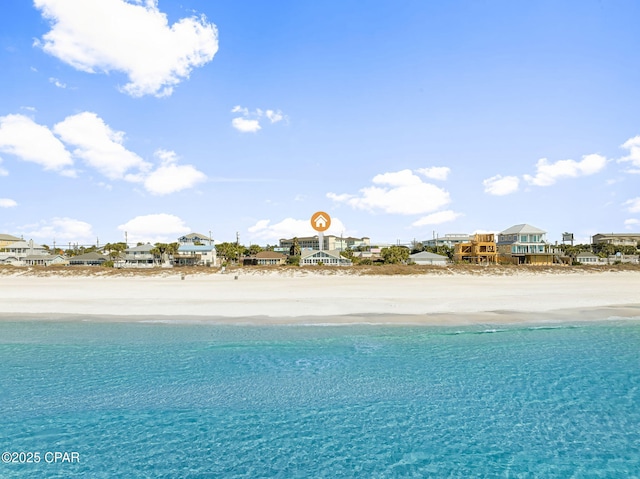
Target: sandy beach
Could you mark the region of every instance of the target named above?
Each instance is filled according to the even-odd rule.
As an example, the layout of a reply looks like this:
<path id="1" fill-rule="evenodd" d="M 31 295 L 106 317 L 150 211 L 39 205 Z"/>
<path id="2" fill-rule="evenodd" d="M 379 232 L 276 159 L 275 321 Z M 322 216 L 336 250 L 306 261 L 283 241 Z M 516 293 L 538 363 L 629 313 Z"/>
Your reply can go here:
<path id="1" fill-rule="evenodd" d="M 264 274 L 208 274 L 188 275 L 183 279 L 178 271 L 156 276 L 44 276 L 0 275 L 0 316 L 5 319 L 32 318 L 89 317 L 120 321 L 186 318 L 224 322 L 304 323 L 387 322 L 441 324 L 480 322 L 498 323 L 519 321 L 604 319 L 608 317 L 640 317 L 640 272 L 624 272 L 581 273 L 493 275 L 467 275 L 363 276 L 344 274 L 283 274 L 275 272 Z"/>

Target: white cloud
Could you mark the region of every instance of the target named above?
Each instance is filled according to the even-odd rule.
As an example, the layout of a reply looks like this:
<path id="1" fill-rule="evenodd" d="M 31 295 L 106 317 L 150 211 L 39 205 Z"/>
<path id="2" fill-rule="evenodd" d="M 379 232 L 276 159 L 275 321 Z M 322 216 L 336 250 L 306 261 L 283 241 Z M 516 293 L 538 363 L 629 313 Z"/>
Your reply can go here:
<path id="1" fill-rule="evenodd" d="M 636 212 L 640 212 L 640 197 L 635 197 L 637 198 L 630 199 L 623 203 L 624 206 L 627 206 L 629 212 L 636 213 Z"/>
<path id="2" fill-rule="evenodd" d="M 3 168 L 1 166 L 0 169 L 0 176 L 8 176 L 9 174 L 9 172 Z M 0 158 L 0 164 L 3 162 L 2 158 Z"/>
<path id="3" fill-rule="evenodd" d="M 519 187 L 519 178 L 515 176 L 508 176 L 496 175 L 494 176 L 483 180 L 484 189 L 485 193 L 498 196 L 508 195 L 517 191 Z"/>
<path id="4" fill-rule="evenodd" d="M 147 191 L 160 196 L 190 188 L 206 179 L 206 175 L 191 165 L 178 165 L 176 153 L 166 150 L 157 150 L 155 156 L 161 160 L 161 165 L 154 170 L 153 165 L 124 147 L 124 133 L 112 130 L 96 113 L 84 112 L 68 117 L 55 125 L 52 131 L 23 115 L 10 115 L 0 118 L 0 151 L 11 153 L 23 160 L 37 163 L 48 169 L 53 169 L 65 176 L 76 177 L 76 171 L 65 167 L 73 164 L 73 157 L 77 157 L 109 179 L 143 183 Z M 9 175 L 6 170 L 0 167 L 0 176 Z M 75 148 L 71 154 L 64 145 Z M 57 134 L 61 139 L 56 138 L 53 133 Z"/>
<path id="5" fill-rule="evenodd" d="M 14 155 L 22 160 L 38 164 L 48 170 L 62 171 L 73 164 L 72 156 L 47 127 L 38 124 L 28 117 L 20 114 L 13 114 L 0 117 L 0 151 Z"/>
<path id="6" fill-rule="evenodd" d="M 411 186 L 422 184 L 422 180 L 410 170 L 406 169 L 396 172 L 389 172 L 377 175 L 373 178 L 372 182 L 376 184 L 386 184 L 394 187 Z"/>
<path id="7" fill-rule="evenodd" d="M 283 114 L 280 110 L 276 111 L 272 110 L 266 110 L 265 115 L 269 120 L 272 123 L 276 123 L 283 120 L 285 118 Z"/>
<path id="8" fill-rule="evenodd" d="M 606 165 L 607 161 L 605 157 L 597 154 L 584 155 L 581 161 L 577 162 L 573 160 L 560 160 L 554 163 L 549 163 L 546 158 L 539 159 L 536 165 L 536 176 L 524 175 L 524 178 L 528 183 L 539 186 L 549 186 L 554 184 L 558 179 L 592 175 L 602 170 Z"/>
<path id="9" fill-rule="evenodd" d="M 631 229 L 633 226 L 640 225 L 640 220 L 636 219 L 628 219 L 624 221 L 625 226 L 629 229 Z"/>
<path id="10" fill-rule="evenodd" d="M 429 225 L 435 225 L 453 221 L 462 215 L 462 213 L 451 211 L 453 210 L 445 210 L 428 215 L 421 218 L 413 223 L 412 222 L 412 226 L 417 227 Z"/>
<path id="11" fill-rule="evenodd" d="M 0 198 L 0 208 L 9 208 L 17 206 L 19 204 L 14 200 L 6 198 Z"/>
<path id="12" fill-rule="evenodd" d="M 57 87 L 62 89 L 66 89 L 67 85 L 61 82 L 57 79 L 57 78 L 51 77 L 49 78 L 49 82 L 54 84 Z"/>
<path id="13" fill-rule="evenodd" d="M 477 229 L 472 232 L 472 235 L 481 234 L 493 234 L 497 236 L 499 233 L 499 231 L 495 230 L 489 230 Z"/>
<path id="14" fill-rule="evenodd" d="M 47 243 L 55 241 L 57 244 L 69 242 L 84 244 L 92 244 L 96 241 L 96 237 L 92 231 L 92 227 L 89 223 L 76 219 L 65 217 L 55 217 L 50 220 L 41 222 L 36 225 L 28 225 L 21 228 L 26 230 L 23 236 L 35 238 Z"/>
<path id="15" fill-rule="evenodd" d="M 254 225 L 248 228 L 250 235 L 253 240 L 257 240 L 269 242 L 276 242 L 280 239 L 285 238 L 312 236 L 319 235 L 311 226 L 310 219 L 303 220 L 291 218 L 287 218 L 273 225 L 270 220 L 260 220 Z M 340 219 L 333 217 L 331 219 L 331 227 L 323 234 L 328 235 L 350 235 Z"/>
<path id="16" fill-rule="evenodd" d="M 211 61 L 218 50 L 218 34 L 215 25 L 208 22 L 204 15 L 181 19 L 173 25 L 169 25 L 166 15 L 157 9 L 157 0 L 147 0 L 142 4 L 135 4 L 122 0 L 103 0 L 99 2 L 82 0 L 34 0 L 34 4 L 51 24 L 51 30 L 34 43 L 49 54 L 79 70 L 90 73 L 118 71 L 127 74 L 129 81 L 122 90 L 135 97 L 151 94 L 157 96 L 171 95 L 174 87 L 189 76 L 192 70 Z"/>
<path id="17" fill-rule="evenodd" d="M 249 115 L 249 111 L 248 108 L 240 106 L 241 105 L 237 105 L 233 107 L 231 111 L 233 113 L 240 113 L 244 115 L 244 116 L 248 116 Z"/>
<path id="18" fill-rule="evenodd" d="M 261 128 L 258 120 L 253 120 L 240 117 L 232 119 L 232 126 L 237 130 L 241 132 L 247 132 L 254 133 L 260 130 Z"/>
<path id="19" fill-rule="evenodd" d="M 154 154 L 162 160 L 162 165 L 152 172 L 145 178 L 144 183 L 146 190 L 155 195 L 163 195 L 176 192 L 193 187 L 198 183 L 206 180 L 206 175 L 198 170 L 192 165 L 176 165 L 177 157 L 173 151 L 159 150 Z"/>
<path id="20" fill-rule="evenodd" d="M 232 119 L 232 126 L 237 130 L 244 133 L 254 133 L 262 129 L 260 122 L 263 118 L 267 118 L 271 124 L 286 120 L 287 117 L 279 110 L 273 110 L 269 109 L 265 111 L 259 108 L 251 112 L 248 108 L 237 105 L 232 108 L 231 112 L 243 115 Z"/>
<path id="21" fill-rule="evenodd" d="M 447 167 L 431 167 L 425 168 L 418 169 L 415 171 L 421 174 L 428 178 L 438 180 L 442 180 L 442 181 L 446 180 L 451 170 Z"/>
<path id="22" fill-rule="evenodd" d="M 639 174 L 640 172 L 640 135 L 627 140 L 621 147 L 629 150 L 629 155 L 626 156 L 617 160 L 619 163 L 628 162 L 631 164 L 631 168 L 627 172 Z"/>
<path id="23" fill-rule="evenodd" d="M 130 220 L 126 223 L 118 226 L 117 229 L 127 233 L 128 243 L 145 242 L 153 243 L 162 242 L 171 242 L 175 241 L 177 237 L 190 232 L 190 228 L 186 225 L 182 219 L 174 215 L 161 213 L 163 214 L 153 214 L 142 216 L 138 216 Z"/>
<path id="24" fill-rule="evenodd" d="M 327 193 L 327 197 L 339 203 L 345 203 L 353 208 L 372 212 L 381 211 L 385 213 L 409 215 L 430 213 L 436 211 L 450 202 L 449 193 L 443 189 L 422 181 L 423 180 L 408 169 L 396 172 L 392 172 L 376 175 L 373 179 L 374 186 L 369 186 L 361 189 L 358 195 Z"/>
<path id="25" fill-rule="evenodd" d="M 53 130 L 64 142 L 75 146 L 74 155 L 82 159 L 90 166 L 96 169 L 109 179 L 131 179 L 131 177 L 125 178 L 125 174 L 131 169 L 136 169 L 147 172 L 151 166 L 136 154 L 128 150 L 123 146 L 125 133 L 112 130 L 104 121 L 94 113 L 84 112 L 69 117 L 54 126 Z"/>

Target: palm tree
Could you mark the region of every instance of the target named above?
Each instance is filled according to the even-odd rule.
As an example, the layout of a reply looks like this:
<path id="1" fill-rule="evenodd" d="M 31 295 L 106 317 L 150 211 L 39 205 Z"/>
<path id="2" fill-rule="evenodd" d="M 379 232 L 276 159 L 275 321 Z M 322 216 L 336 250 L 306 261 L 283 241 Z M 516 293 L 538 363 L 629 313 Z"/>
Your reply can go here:
<path id="1" fill-rule="evenodd" d="M 292 246 L 290 248 L 290 256 L 300 256 L 301 254 L 301 249 L 299 245 L 298 237 L 294 237 Z"/>

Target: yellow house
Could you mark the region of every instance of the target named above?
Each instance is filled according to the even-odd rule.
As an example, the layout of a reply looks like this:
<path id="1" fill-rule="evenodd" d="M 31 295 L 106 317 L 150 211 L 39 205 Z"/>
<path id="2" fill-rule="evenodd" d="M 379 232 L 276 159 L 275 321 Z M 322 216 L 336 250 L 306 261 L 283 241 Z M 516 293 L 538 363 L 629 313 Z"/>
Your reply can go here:
<path id="1" fill-rule="evenodd" d="M 496 263 L 497 259 L 497 249 L 494 234 L 475 234 L 469 242 L 455 244 L 454 255 L 455 262 L 468 262 L 480 264 L 487 263 Z"/>
<path id="2" fill-rule="evenodd" d="M 0 234 L 0 250 L 5 248 L 7 247 L 12 243 L 19 241 L 21 241 L 21 238 L 18 238 L 14 236 L 6 234 Z"/>

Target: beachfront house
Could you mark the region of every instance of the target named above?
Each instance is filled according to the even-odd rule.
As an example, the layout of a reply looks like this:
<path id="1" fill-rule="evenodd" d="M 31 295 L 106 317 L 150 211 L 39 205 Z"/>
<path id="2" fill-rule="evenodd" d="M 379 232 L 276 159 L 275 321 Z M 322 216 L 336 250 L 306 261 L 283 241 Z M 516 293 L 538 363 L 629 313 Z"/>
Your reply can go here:
<path id="1" fill-rule="evenodd" d="M 152 268 L 155 264 L 156 257 L 151 252 L 156 246 L 149 244 L 138 245 L 138 246 L 125 249 L 123 256 L 116 261 L 115 266 L 122 268 Z"/>
<path id="2" fill-rule="evenodd" d="M 215 246 L 212 244 L 204 244 L 184 243 L 179 246 L 177 253 L 174 256 L 174 263 L 178 266 L 216 266 L 217 254 Z"/>
<path id="3" fill-rule="evenodd" d="M 352 266 L 352 261 L 344 257 L 342 257 L 338 251 L 324 251 L 312 250 L 310 251 L 303 251 L 300 258 L 300 265 L 317 265 L 340 266 Z"/>
<path id="4" fill-rule="evenodd" d="M 580 252 L 575 256 L 574 260 L 578 263 L 586 265 L 597 265 L 606 264 L 607 260 L 596 255 L 590 252 Z"/>
<path id="5" fill-rule="evenodd" d="M 0 264 L 26 265 L 24 261 L 28 256 L 37 256 L 48 255 L 48 250 L 42 246 L 36 243 L 32 240 L 26 241 L 21 240 L 19 241 L 12 242 L 0 250 Z"/>
<path id="6" fill-rule="evenodd" d="M 449 262 L 449 258 L 446 256 L 436 254 L 429 252 L 424 251 L 422 252 L 416 253 L 409 256 L 410 261 L 418 265 L 446 266 Z"/>
<path id="7" fill-rule="evenodd" d="M 457 262 L 466 262 L 478 264 L 483 264 L 496 263 L 497 259 L 497 248 L 494 234 L 486 233 L 488 234 L 475 234 L 469 242 L 457 243 L 454 250 L 454 260 Z"/>
<path id="8" fill-rule="evenodd" d="M 278 252 L 270 251 L 261 251 L 254 255 L 243 258 L 243 265 L 267 265 L 271 266 L 282 265 L 286 264 L 287 259 L 286 255 Z"/>
<path id="9" fill-rule="evenodd" d="M 517 224 L 499 233 L 497 245 L 500 263 L 527 264 L 550 264 L 554 263 L 554 255 L 549 245 L 546 241 L 546 231 L 527 224 Z"/>
<path id="10" fill-rule="evenodd" d="M 61 255 L 41 254 L 43 255 L 29 255 L 25 257 L 22 261 L 25 266 L 45 266 L 60 265 L 60 266 L 69 264 L 67 258 Z"/>
<path id="11" fill-rule="evenodd" d="M 74 256 L 69 259 L 69 265 L 74 266 L 100 266 L 106 261 L 110 260 L 109 257 L 96 252 L 91 252 L 80 255 Z"/>

